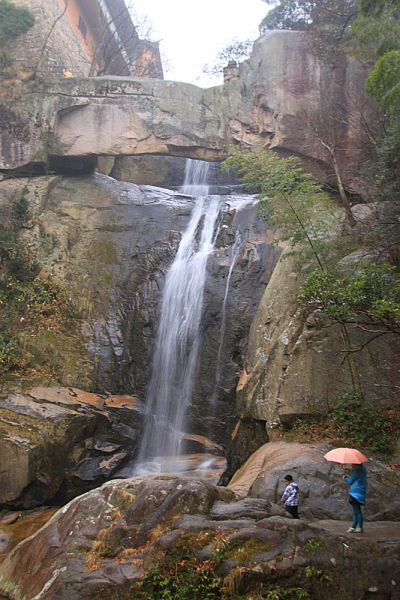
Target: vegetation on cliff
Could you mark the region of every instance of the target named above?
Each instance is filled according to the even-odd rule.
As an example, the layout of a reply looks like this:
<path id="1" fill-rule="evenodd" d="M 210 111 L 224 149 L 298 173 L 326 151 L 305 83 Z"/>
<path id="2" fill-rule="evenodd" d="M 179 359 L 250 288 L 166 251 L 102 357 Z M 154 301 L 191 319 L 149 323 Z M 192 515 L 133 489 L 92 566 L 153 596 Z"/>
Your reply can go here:
<path id="1" fill-rule="evenodd" d="M 11 40 L 26 32 L 26 31 L 34 25 L 34 16 L 29 10 L 23 7 L 18 7 L 6 0 L 0 0 L 0 68 L 4 68 L 12 63 L 12 59 L 8 52 L 5 48 Z"/>
<path id="2" fill-rule="evenodd" d="M 345 398 L 346 411 L 341 413 L 340 430 L 345 441 L 355 443 L 353 422 L 357 423 L 359 434 L 357 443 L 379 452 L 387 453 L 393 450 L 393 438 L 388 433 L 391 429 L 391 421 L 377 409 L 364 409 L 364 390 L 357 363 L 357 354 L 377 338 L 386 335 L 398 336 L 400 332 L 400 279 L 395 267 L 389 264 L 377 265 L 366 265 L 359 273 L 349 272 L 341 260 L 357 248 L 362 248 L 367 255 L 371 248 L 379 245 L 379 238 L 369 228 L 364 238 L 354 231 L 349 221 L 345 227 L 340 222 L 334 200 L 321 190 L 321 186 L 308 174 L 303 171 L 295 158 L 281 158 L 271 151 L 244 152 L 233 148 L 224 165 L 236 170 L 245 184 L 259 194 L 261 211 L 268 217 L 269 222 L 277 231 L 277 239 L 289 242 L 288 256 L 295 256 L 298 270 L 302 277 L 302 285 L 298 298 L 300 307 L 306 315 L 321 310 L 328 319 L 327 325 L 338 324 L 343 346 L 343 362 L 349 369 L 352 385 L 351 395 L 353 411 L 349 411 L 351 402 Z M 324 416 L 324 434 L 331 433 L 338 428 L 339 416 L 335 414 Z M 352 342 L 353 332 L 358 329 L 365 333 L 365 341 L 360 345 Z M 354 417 L 357 413 L 357 405 L 363 427 Z"/>
<path id="3" fill-rule="evenodd" d="M 280 0 L 275 2 L 276 6 L 268 12 L 260 25 L 260 31 L 264 32 L 270 29 L 289 29 L 305 31 L 315 52 L 334 66 L 339 56 L 344 52 L 371 66 L 371 71 L 366 82 L 366 90 L 377 102 L 382 110 L 376 112 L 375 123 L 365 123 L 369 139 L 368 151 L 372 156 L 366 176 L 372 186 L 378 185 L 377 195 L 384 199 L 390 198 L 398 204 L 400 189 L 400 96 L 399 92 L 400 80 L 400 12 L 398 2 L 393 0 Z M 400 211 L 397 206 L 396 216 Z"/>
<path id="4" fill-rule="evenodd" d="M 298 418 L 288 436 L 300 442 L 317 442 L 327 440 L 340 440 L 340 444 L 357 447 L 378 455 L 389 456 L 393 454 L 400 431 L 400 417 L 396 408 L 383 409 L 363 400 L 358 393 L 350 392 L 343 392 L 337 399 L 337 404 L 326 411 L 321 410 L 314 413 L 310 419 Z"/>
<path id="5" fill-rule="evenodd" d="M 44 377 L 57 380 L 57 369 L 64 369 L 63 362 L 68 363 L 65 352 L 57 358 L 57 347 L 69 344 L 76 328 L 75 311 L 71 301 L 68 297 L 65 288 L 49 275 L 43 272 L 37 259 L 35 247 L 24 238 L 24 232 L 29 225 L 28 201 L 24 187 L 20 194 L 13 202 L 9 226 L 0 229 L 0 374 L 15 373 L 19 375 L 29 373 L 30 377 Z M 50 242 L 45 236 L 43 242 L 45 246 Z"/>
<path id="6" fill-rule="evenodd" d="M 299 295 L 299 299 L 304 309 L 308 311 L 318 309 L 323 310 L 333 322 L 351 324 L 373 335 L 366 342 L 366 344 L 377 338 L 387 334 L 400 335 L 400 276 L 390 264 L 364 266 L 361 272 L 350 278 L 336 276 L 318 269 L 305 282 Z"/>
<path id="7" fill-rule="evenodd" d="M 314 51 L 334 65 L 336 57 L 345 52 L 370 65 L 371 69 L 365 85 L 366 90 L 377 102 L 381 110 L 375 110 L 375 123 L 367 122 L 363 124 L 367 134 L 368 146 L 363 153 L 369 155 L 364 174 L 365 180 L 369 182 L 369 199 L 377 201 L 375 220 L 377 225 L 360 231 L 351 231 L 356 224 L 345 192 L 342 188 L 340 171 L 337 172 L 337 184 L 350 227 L 346 242 L 347 247 L 363 248 L 367 253 L 379 249 L 391 264 L 367 267 L 355 277 L 335 266 L 345 254 L 331 247 L 332 264 L 319 264 L 313 275 L 307 280 L 299 296 L 304 310 L 322 309 L 332 321 L 345 326 L 350 323 L 370 334 L 362 348 L 378 337 L 389 333 L 398 335 L 400 330 L 400 293 L 398 272 L 399 262 L 400 168 L 400 104 L 399 100 L 400 72 L 400 15 L 398 3 L 392 0 L 280 0 L 266 16 L 260 26 L 261 32 L 273 28 L 303 30 L 309 38 Z M 353 353 L 360 349 L 347 344 L 346 353 Z M 243 168 L 246 158 L 237 159 Z M 320 237 L 326 238 L 325 233 L 320 229 Z M 325 124 L 332 115 L 324 117 Z M 262 184 L 261 195 L 266 194 Z M 291 244 L 297 240 L 292 235 Z M 344 115 L 337 115 L 338 121 Z"/>

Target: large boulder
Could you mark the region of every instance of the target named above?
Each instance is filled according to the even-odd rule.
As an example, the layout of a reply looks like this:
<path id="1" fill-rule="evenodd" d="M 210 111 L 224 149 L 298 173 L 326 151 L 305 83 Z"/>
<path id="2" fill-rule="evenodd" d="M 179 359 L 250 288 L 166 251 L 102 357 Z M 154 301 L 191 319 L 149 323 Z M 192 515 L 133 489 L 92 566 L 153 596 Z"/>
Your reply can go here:
<path id="1" fill-rule="evenodd" d="M 271 437 L 284 428 L 290 428 L 298 418 L 311 417 L 317 412 L 323 413 L 333 406 L 344 389 L 351 389 L 352 374 L 344 357 L 345 347 L 339 325 L 334 325 L 325 314 L 318 310 L 308 315 L 299 310 L 297 296 L 302 281 L 291 260 L 284 254 L 276 267 L 265 291 L 250 329 L 247 368 L 243 371 L 237 387 L 238 413 L 264 422 Z M 375 336 L 350 324 L 348 330 L 353 348 L 361 348 L 354 355 L 366 400 L 382 407 L 398 406 L 398 336 L 390 335 L 378 337 L 366 346 L 366 341 Z M 361 254 L 347 256 L 351 273 L 369 257 L 365 249 Z"/>
<path id="2" fill-rule="evenodd" d="M 49 388 L 37 387 L 29 390 L 4 393 L 0 399 L 0 452 L 2 459 L 2 467 L 0 473 L 0 504 L 25 508 L 41 505 L 56 498 L 61 502 L 96 486 L 112 477 L 116 470 L 132 457 L 142 418 L 142 407 L 140 402 L 132 396 L 104 396 L 88 393 L 78 389 L 55 387 Z"/>
<path id="3" fill-rule="evenodd" d="M 284 480 L 286 474 L 291 474 L 299 486 L 301 499 L 299 512 L 303 517 L 326 519 L 351 519 L 352 513 L 348 500 L 348 485 L 343 480 L 343 475 L 350 472 L 342 465 L 327 461 L 323 456 L 333 447 L 328 444 L 305 444 L 282 441 L 269 442 L 259 448 L 234 475 L 227 487 L 241 497 L 262 498 L 278 506 L 285 487 Z M 400 501 L 397 496 L 400 486 L 400 473 L 387 464 L 371 457 L 367 464 L 368 478 L 368 489 L 365 513 L 366 521 L 385 520 L 397 520 L 400 515 Z"/>
<path id="4" fill-rule="evenodd" d="M 72 501 L 56 513 L 38 532 L 15 547 L 0 566 L 0 593 L 5 593 L 10 600 L 82 600 L 122 600 L 126 598 L 155 597 L 168 594 L 173 598 L 178 587 L 192 598 L 217 597 L 228 591 L 231 596 L 290 589 L 317 598 L 352 600 L 373 595 L 380 600 L 390 597 L 400 583 L 400 566 L 396 554 L 399 545 L 400 529 L 397 522 L 375 523 L 364 537 L 346 535 L 346 523 L 337 521 L 320 521 L 315 523 L 278 516 L 269 516 L 269 503 L 250 499 L 238 502 L 232 492 L 202 481 L 188 480 L 170 475 L 150 475 L 121 481 L 115 480 Z"/>

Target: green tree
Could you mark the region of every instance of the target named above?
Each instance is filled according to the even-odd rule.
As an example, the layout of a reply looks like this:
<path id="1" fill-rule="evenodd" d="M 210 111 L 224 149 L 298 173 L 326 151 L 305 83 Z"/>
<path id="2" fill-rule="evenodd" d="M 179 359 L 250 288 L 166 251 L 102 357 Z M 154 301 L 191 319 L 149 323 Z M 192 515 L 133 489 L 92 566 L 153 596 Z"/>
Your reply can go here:
<path id="1" fill-rule="evenodd" d="M 373 16 L 379 16 L 389 7 L 398 8 L 398 0 L 359 0 L 360 8 L 363 14 Z"/>
<path id="2" fill-rule="evenodd" d="M 203 73 L 214 75 L 220 74 L 230 61 L 239 62 L 249 58 L 254 43 L 249 39 L 243 41 L 233 40 L 217 54 L 215 61 L 212 65 L 206 64 L 203 68 Z"/>
<path id="3" fill-rule="evenodd" d="M 336 62 L 338 55 L 348 46 L 351 25 L 358 15 L 358 0 L 280 0 L 277 6 L 270 10 L 260 25 L 260 32 L 264 33 L 267 29 L 289 29 L 306 31 L 315 52 L 330 62 Z"/>
<path id="4" fill-rule="evenodd" d="M 366 82 L 366 89 L 391 115 L 397 115 L 400 111 L 400 50 L 390 50 L 379 57 L 374 68 L 370 74 Z"/>
<path id="5" fill-rule="evenodd" d="M 324 273 L 331 272 L 334 265 L 345 252 L 345 238 L 340 239 L 340 248 L 335 242 L 337 235 L 337 228 L 340 221 L 337 209 L 328 195 L 322 191 L 321 187 L 310 174 L 305 173 L 295 157 L 281 158 L 274 152 L 266 150 L 248 152 L 232 149 L 224 164 L 224 168 L 232 168 L 238 172 L 242 181 L 248 185 L 251 191 L 258 192 L 260 210 L 265 214 L 269 222 L 277 231 L 280 240 L 287 240 L 290 244 L 291 250 L 288 254 L 294 255 L 299 259 L 297 264 L 307 269 Z M 349 333 L 345 322 L 340 322 L 340 333 L 347 356 L 347 361 L 354 390 L 362 396 L 361 383 Z"/>
<path id="6" fill-rule="evenodd" d="M 268 30 L 276 29 L 305 30 L 310 23 L 310 16 L 309 12 L 306 8 L 304 2 L 300 2 L 297 0 L 282 0 L 279 4 L 270 10 L 261 22 L 259 27 L 260 33 L 264 33 Z"/>
<path id="7" fill-rule="evenodd" d="M 369 334 L 362 347 L 368 345 L 372 340 L 387 334 L 400 335 L 400 276 L 390 264 L 365 266 L 361 272 L 350 278 L 335 276 L 318 268 L 307 280 L 302 287 L 299 297 L 303 310 L 307 312 L 311 310 L 320 309 L 326 313 L 332 321 L 341 324 L 349 324 Z"/>
<path id="8" fill-rule="evenodd" d="M 400 9 L 398 0 L 360 0 L 361 13 L 352 26 L 353 44 L 354 52 L 358 58 L 372 65 L 371 71 L 366 81 L 366 90 L 378 103 L 381 107 L 381 116 L 383 124 L 383 134 L 378 145 L 375 169 L 375 177 L 379 184 L 381 198 L 397 202 L 400 215 L 400 158 L 400 102 L 399 98 L 400 86 Z"/>
<path id="9" fill-rule="evenodd" d="M 0 0 L 0 48 L 4 48 L 8 44 L 11 39 L 15 38 L 24 33 L 34 25 L 34 16 L 28 9 L 16 6 L 12 3 L 5 0 Z M 0 49 L 0 67 L 4 67 L 11 64 L 12 60 L 9 54 L 5 49 Z"/>
<path id="10" fill-rule="evenodd" d="M 258 193 L 261 200 L 259 207 L 270 223 L 277 231 L 280 241 L 290 241 L 293 256 L 301 257 L 303 267 L 310 268 L 310 262 L 324 270 L 329 261 L 329 248 L 325 241 L 332 237 L 332 230 L 338 217 L 338 212 L 329 197 L 322 189 L 320 184 L 309 174 L 303 171 L 297 157 L 281 158 L 275 153 L 269 150 L 258 150 L 248 153 L 233 149 L 224 163 L 224 168 L 231 168 L 238 172 L 242 181 L 254 192 Z"/>

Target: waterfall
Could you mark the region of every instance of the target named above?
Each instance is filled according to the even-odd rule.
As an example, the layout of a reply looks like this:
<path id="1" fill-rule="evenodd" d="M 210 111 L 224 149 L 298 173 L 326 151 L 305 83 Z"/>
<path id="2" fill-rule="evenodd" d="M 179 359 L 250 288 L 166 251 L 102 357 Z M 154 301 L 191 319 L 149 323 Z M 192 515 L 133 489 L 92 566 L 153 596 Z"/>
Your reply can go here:
<path id="1" fill-rule="evenodd" d="M 200 342 L 200 329 L 206 273 L 207 260 L 213 249 L 214 232 L 219 212 L 219 199 L 208 195 L 207 177 L 208 169 L 208 162 L 188 160 L 186 164 L 185 181 L 181 189 L 183 193 L 194 196 L 196 200 L 187 228 L 183 235 L 175 258 L 167 274 L 161 302 L 161 312 L 152 367 L 152 373 L 147 394 L 145 424 L 138 456 L 136 472 L 169 471 L 174 457 L 178 457 L 186 410 L 191 399 L 194 376 Z"/>
<path id="2" fill-rule="evenodd" d="M 234 243 L 231 249 L 231 262 L 226 282 L 225 291 L 222 306 L 221 329 L 220 327 L 219 343 L 217 355 L 214 388 L 211 397 L 211 405 L 214 405 L 217 397 L 218 389 L 221 377 L 221 364 L 222 352 L 226 326 L 226 307 L 232 273 L 237 259 L 239 255 L 242 245 L 242 241 L 240 233 L 238 229 L 235 234 L 235 238 Z"/>

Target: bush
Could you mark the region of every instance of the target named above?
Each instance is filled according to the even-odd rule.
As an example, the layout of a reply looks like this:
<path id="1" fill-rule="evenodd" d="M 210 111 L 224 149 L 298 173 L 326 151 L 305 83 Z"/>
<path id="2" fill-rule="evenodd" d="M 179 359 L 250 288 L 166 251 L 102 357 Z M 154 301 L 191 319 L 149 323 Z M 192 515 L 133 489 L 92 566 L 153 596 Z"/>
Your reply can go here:
<path id="1" fill-rule="evenodd" d="M 390 333 L 400 334 L 400 276 L 391 265 L 387 264 L 365 266 L 361 273 L 355 275 L 350 279 L 334 276 L 320 269 L 315 270 L 303 285 L 298 296 L 302 309 L 308 312 L 317 308 L 322 310 L 334 321 L 342 324 L 351 323 L 372 334 L 379 333 L 379 334 Z"/>
<path id="2" fill-rule="evenodd" d="M 367 448 L 372 452 L 376 452 L 384 454 L 390 454 L 393 452 L 395 443 L 397 436 L 388 417 L 371 404 L 364 402 L 356 392 L 349 392 L 344 394 L 340 397 L 338 405 L 330 411 L 329 416 L 335 425 L 339 427 L 346 440 L 351 444 Z"/>
<path id="3" fill-rule="evenodd" d="M 16 37 L 26 32 L 29 28 L 33 26 L 35 20 L 33 14 L 26 8 L 16 6 L 12 3 L 5 0 L 0 0 L 0 45 L 4 45 L 10 38 Z"/>
<path id="4" fill-rule="evenodd" d="M 357 446 L 378 454 L 389 455 L 393 453 L 400 430 L 400 419 L 397 409 L 381 409 L 363 400 L 357 391 L 343 392 L 337 399 L 337 404 L 325 414 L 317 413 L 307 419 L 298 419 L 293 427 L 293 439 L 310 442 L 340 439 L 342 445 L 351 446 Z"/>
<path id="5" fill-rule="evenodd" d="M 12 370 L 21 370 L 38 366 L 37 362 L 51 367 L 54 356 L 49 355 L 39 360 L 32 352 L 27 351 L 27 346 L 32 346 L 46 333 L 66 334 L 71 330 L 74 316 L 74 308 L 63 287 L 49 276 L 40 275 L 41 267 L 31 248 L 27 247 L 20 235 L 20 229 L 25 226 L 29 216 L 25 187 L 19 196 L 13 203 L 9 228 L 0 229 L 0 374 Z"/>

